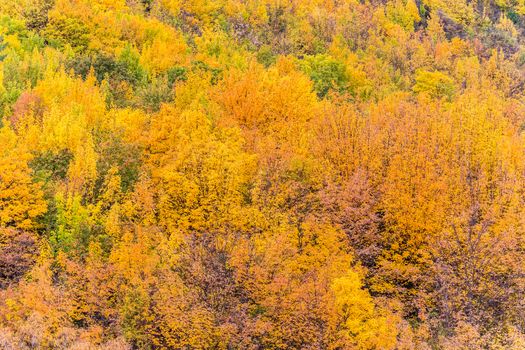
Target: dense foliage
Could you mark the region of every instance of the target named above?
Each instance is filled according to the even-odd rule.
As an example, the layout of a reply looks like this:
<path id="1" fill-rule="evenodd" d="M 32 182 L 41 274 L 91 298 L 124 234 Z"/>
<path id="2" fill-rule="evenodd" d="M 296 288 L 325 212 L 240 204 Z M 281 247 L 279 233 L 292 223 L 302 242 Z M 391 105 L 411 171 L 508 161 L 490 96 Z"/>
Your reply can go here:
<path id="1" fill-rule="evenodd" d="M 0 349 L 423 349 L 525 349 L 525 0 L 1 0 L 0 7 Z"/>

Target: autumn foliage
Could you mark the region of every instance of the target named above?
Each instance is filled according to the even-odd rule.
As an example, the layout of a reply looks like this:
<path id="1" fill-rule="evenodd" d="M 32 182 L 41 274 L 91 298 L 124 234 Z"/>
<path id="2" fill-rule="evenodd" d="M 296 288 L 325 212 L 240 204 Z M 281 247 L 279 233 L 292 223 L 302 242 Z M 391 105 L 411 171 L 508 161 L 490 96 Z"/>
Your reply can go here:
<path id="1" fill-rule="evenodd" d="M 285 1 L 263 0 L 5 0 L 0 2 L 0 349 L 348 349 L 355 350 L 470 349 L 524 349 L 525 343 L 525 4 L 523 0 L 468 1 L 434 0 L 344 1 L 318 0 Z"/>

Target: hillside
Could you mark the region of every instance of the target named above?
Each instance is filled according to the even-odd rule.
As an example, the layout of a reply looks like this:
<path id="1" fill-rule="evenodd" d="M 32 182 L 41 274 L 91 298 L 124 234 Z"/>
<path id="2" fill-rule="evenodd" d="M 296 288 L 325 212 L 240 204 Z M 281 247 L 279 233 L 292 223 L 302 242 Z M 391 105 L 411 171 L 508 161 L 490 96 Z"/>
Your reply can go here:
<path id="1" fill-rule="evenodd" d="M 525 0 L 1 0 L 0 5 L 0 349 L 254 349 L 446 350 L 525 349 Z"/>

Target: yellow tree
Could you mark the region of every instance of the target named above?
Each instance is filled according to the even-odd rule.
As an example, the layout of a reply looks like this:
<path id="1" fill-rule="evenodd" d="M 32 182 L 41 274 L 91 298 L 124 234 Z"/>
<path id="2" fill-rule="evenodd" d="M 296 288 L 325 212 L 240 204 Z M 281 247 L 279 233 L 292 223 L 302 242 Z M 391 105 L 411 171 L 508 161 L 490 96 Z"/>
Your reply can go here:
<path id="1" fill-rule="evenodd" d="M 27 162 L 31 159 L 31 155 L 19 144 L 16 135 L 9 127 L 3 127 L 0 131 L 0 144 L 2 144 L 0 154 L 0 226 L 10 226 L 23 229 L 34 229 L 37 225 L 36 220 L 39 216 L 47 211 L 47 207 L 46 203 L 43 199 L 43 194 L 39 184 L 32 181 L 30 169 Z"/>

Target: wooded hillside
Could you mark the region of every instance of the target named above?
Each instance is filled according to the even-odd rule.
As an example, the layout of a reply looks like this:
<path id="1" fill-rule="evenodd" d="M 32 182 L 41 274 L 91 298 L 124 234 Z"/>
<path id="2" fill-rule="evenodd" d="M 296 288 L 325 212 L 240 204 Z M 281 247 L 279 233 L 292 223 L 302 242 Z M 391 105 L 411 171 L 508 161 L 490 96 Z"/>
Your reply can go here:
<path id="1" fill-rule="evenodd" d="M 1 0 L 0 5 L 0 349 L 275 349 L 438 350 L 525 349 L 525 0 Z"/>

